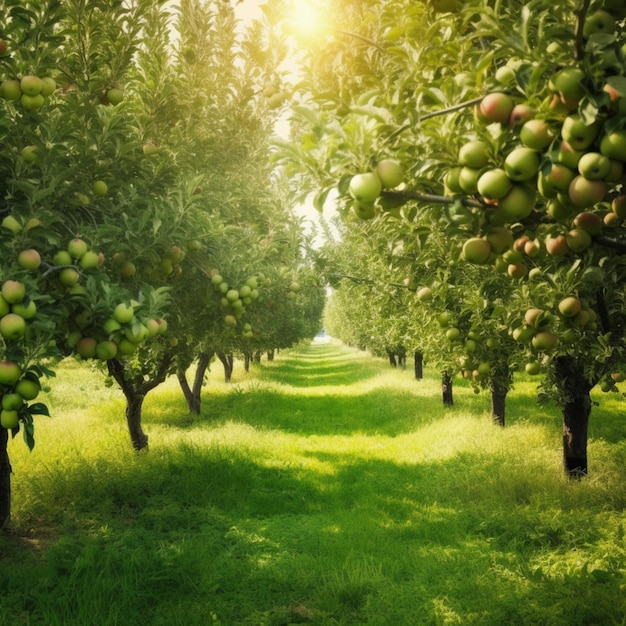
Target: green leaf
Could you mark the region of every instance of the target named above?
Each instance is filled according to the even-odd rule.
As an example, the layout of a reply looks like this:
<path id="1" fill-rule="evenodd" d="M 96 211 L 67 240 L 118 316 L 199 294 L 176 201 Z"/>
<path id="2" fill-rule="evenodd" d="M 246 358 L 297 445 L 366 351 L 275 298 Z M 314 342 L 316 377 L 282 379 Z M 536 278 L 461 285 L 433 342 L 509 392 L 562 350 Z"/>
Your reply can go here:
<path id="1" fill-rule="evenodd" d="M 35 403 L 27 406 L 27 411 L 32 415 L 44 415 L 50 417 L 49 409 L 45 404 L 41 403 Z"/>

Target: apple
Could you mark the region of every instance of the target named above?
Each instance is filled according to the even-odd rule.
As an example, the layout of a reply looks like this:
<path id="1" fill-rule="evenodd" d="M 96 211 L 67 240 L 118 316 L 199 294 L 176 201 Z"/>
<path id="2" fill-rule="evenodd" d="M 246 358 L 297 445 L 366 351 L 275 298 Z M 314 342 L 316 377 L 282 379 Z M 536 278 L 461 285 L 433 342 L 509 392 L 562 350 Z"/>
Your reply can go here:
<path id="1" fill-rule="evenodd" d="M 0 384 L 7 385 L 13 385 L 19 380 L 22 373 L 20 368 L 15 362 L 5 360 L 0 362 Z"/>
<path id="2" fill-rule="evenodd" d="M 400 162 L 394 159 L 383 159 L 376 165 L 376 172 L 381 182 L 383 188 L 395 188 L 403 182 L 404 175 L 403 168 Z"/>
<path id="3" fill-rule="evenodd" d="M 137 344 L 130 341 L 127 338 L 123 337 L 117 345 L 117 355 L 122 356 L 129 356 L 135 353 L 137 349 Z"/>
<path id="4" fill-rule="evenodd" d="M 98 253 L 88 250 L 80 259 L 78 265 L 83 269 L 96 269 L 99 265 L 99 258 Z"/>
<path id="5" fill-rule="evenodd" d="M 455 327 L 451 327 L 453 328 L 449 328 L 446 332 L 445 335 L 448 340 L 452 342 L 458 340 L 460 336 L 460 330 Z"/>
<path id="6" fill-rule="evenodd" d="M 547 252 L 552 256 L 563 256 L 569 252 L 570 250 L 566 237 L 563 235 L 552 236 L 548 235 L 545 241 L 545 247 Z"/>
<path id="7" fill-rule="evenodd" d="M 16 393 L 3 394 L 1 403 L 3 410 L 12 411 L 18 411 L 24 405 L 24 400 L 20 394 Z"/>
<path id="8" fill-rule="evenodd" d="M 462 191 L 467 194 L 472 194 L 478 192 L 478 181 L 481 175 L 481 170 L 469 167 L 470 166 L 463 166 L 459 175 L 459 185 Z"/>
<path id="9" fill-rule="evenodd" d="M 520 141 L 524 146 L 533 150 L 542 151 L 546 149 L 554 139 L 554 135 L 549 124 L 543 119 L 536 118 L 528 120 L 524 123 L 519 132 Z"/>
<path id="10" fill-rule="evenodd" d="M 524 344 L 528 344 L 531 340 L 535 334 L 535 329 L 525 326 L 519 326 L 512 331 L 512 336 L 514 340 L 520 343 Z"/>
<path id="11" fill-rule="evenodd" d="M 591 245 L 592 241 L 590 234 L 582 228 L 573 228 L 566 236 L 567 247 L 574 252 L 581 252 L 587 249 Z"/>
<path id="12" fill-rule="evenodd" d="M 543 316 L 544 310 L 534 307 L 528 309 L 525 313 L 524 318 L 525 323 L 530 327 L 534 328 L 538 328 L 539 322 Z"/>
<path id="13" fill-rule="evenodd" d="M 353 210 L 356 216 L 363 220 L 369 220 L 374 218 L 376 214 L 376 209 L 374 203 L 366 203 L 355 200 L 352 205 Z"/>
<path id="14" fill-rule="evenodd" d="M 18 265 L 24 269 L 32 271 L 38 269 L 41 263 L 41 258 L 39 252 L 33 248 L 20 251 L 17 259 Z"/>
<path id="15" fill-rule="evenodd" d="M 14 390 L 17 393 L 26 401 L 31 401 L 37 397 L 41 389 L 40 383 L 29 377 L 20 379 L 15 385 Z"/>
<path id="16" fill-rule="evenodd" d="M 285 95 L 281 92 L 277 92 L 267 99 L 267 104 L 270 109 L 274 109 L 278 108 L 284 104 L 285 100 Z"/>
<path id="17" fill-rule="evenodd" d="M 112 88 L 107 90 L 106 95 L 106 99 L 111 105 L 115 106 L 122 102 L 124 98 L 124 94 L 122 89 L 117 88 Z"/>
<path id="18" fill-rule="evenodd" d="M 506 195 L 510 190 L 512 186 L 511 180 L 505 171 L 499 167 L 494 169 L 488 170 L 481 174 L 477 182 L 477 190 L 484 198 L 491 199 L 500 199 Z"/>
<path id="19" fill-rule="evenodd" d="M 75 259 L 80 259 L 88 250 L 88 244 L 80 238 L 74 238 L 68 243 L 67 250 L 71 257 Z"/>
<path id="20" fill-rule="evenodd" d="M 58 277 L 61 284 L 66 287 L 72 287 L 76 285 L 79 281 L 80 275 L 78 271 L 72 267 L 67 267 L 60 270 Z"/>
<path id="21" fill-rule="evenodd" d="M 586 15 L 583 27 L 583 34 L 586 39 L 595 34 L 611 34 L 615 32 L 616 26 L 616 20 L 611 14 L 604 10 L 600 9 Z"/>
<path id="22" fill-rule="evenodd" d="M 600 127 L 600 123 L 596 121 L 590 124 L 586 124 L 584 120 L 577 114 L 572 114 L 564 119 L 561 129 L 561 136 L 574 150 L 585 150 L 591 146 L 598 134 Z M 601 150 L 604 155 L 605 153 Z"/>
<path id="23" fill-rule="evenodd" d="M 497 82 L 504 86 L 507 86 L 513 83 L 516 79 L 516 73 L 513 67 L 512 67 L 507 64 L 499 67 L 496 71 L 494 75 Z"/>
<path id="24" fill-rule="evenodd" d="M 24 163 L 32 164 L 37 163 L 40 161 L 39 155 L 39 151 L 37 147 L 32 145 L 28 145 L 23 148 L 21 152 L 21 156 Z"/>
<path id="25" fill-rule="evenodd" d="M 20 81 L 12 79 L 5 79 L 0 84 L 0 96 L 7 100 L 13 101 L 17 101 L 21 98 L 22 92 L 20 84 Z"/>
<path id="26" fill-rule="evenodd" d="M 605 156 L 622 162 L 626 162 L 626 129 L 619 130 L 616 130 L 605 135 L 601 138 L 599 146 L 601 154 Z"/>
<path id="27" fill-rule="evenodd" d="M 160 324 L 158 320 L 150 318 L 152 319 L 147 320 L 146 325 L 147 332 L 149 337 L 153 337 L 159 333 Z"/>
<path id="28" fill-rule="evenodd" d="M 26 322 L 21 316 L 15 313 L 9 313 L 0 318 L 0 335 L 6 339 L 15 340 L 23 337 L 26 330 Z"/>
<path id="29" fill-rule="evenodd" d="M 65 250 L 58 250 L 53 257 L 52 262 L 54 266 L 63 266 L 72 264 L 72 258 L 69 253 Z"/>
<path id="30" fill-rule="evenodd" d="M 574 217 L 573 225 L 577 227 L 582 228 L 587 231 L 591 235 L 598 235 L 602 231 L 603 221 L 599 215 L 589 212 L 581 212 Z"/>
<path id="31" fill-rule="evenodd" d="M 514 106 L 509 117 L 509 125 L 512 127 L 517 127 L 523 124 L 532 118 L 534 114 L 533 109 L 528 105 L 524 103 L 521 103 Z"/>
<path id="32" fill-rule="evenodd" d="M 102 327 L 106 334 L 110 335 L 121 329 L 121 324 L 117 320 L 113 318 L 109 318 L 103 323 Z"/>
<path id="33" fill-rule="evenodd" d="M 530 240 L 525 243 L 524 248 L 524 252 L 528 257 L 533 258 L 537 257 L 541 250 L 541 246 L 539 241 L 535 239 L 536 240 Z"/>
<path id="34" fill-rule="evenodd" d="M 112 341 L 108 340 L 104 340 L 97 343 L 95 350 L 95 356 L 100 360 L 111 360 L 117 356 L 118 348 L 116 343 Z"/>
<path id="35" fill-rule="evenodd" d="M 382 184 L 380 179 L 376 173 L 371 172 L 354 175 L 349 183 L 349 192 L 352 197 L 359 202 L 367 204 L 373 203 L 380 194 L 382 190 Z"/>
<path id="36" fill-rule="evenodd" d="M 491 247 L 489 243 L 486 239 L 478 237 L 474 237 L 469 239 L 463 244 L 462 253 L 463 258 L 471 263 L 480 264 L 485 264 L 488 260 L 491 254 Z"/>
<path id="37" fill-rule="evenodd" d="M 608 175 L 611 168 L 611 160 L 606 156 L 597 152 L 587 152 L 582 155 L 578 163 L 578 167 L 579 173 L 587 179 L 592 180 L 597 180 L 604 179 Z"/>
<path id="38" fill-rule="evenodd" d="M 529 216 L 532 212 L 535 206 L 536 198 L 536 191 L 529 186 L 516 184 L 512 188 L 508 194 L 499 201 L 499 212 L 508 220 L 520 220 Z"/>
<path id="39" fill-rule="evenodd" d="M 542 168 L 538 183 L 540 190 L 545 197 L 553 197 L 560 192 L 566 192 L 569 188 L 569 186 L 576 175 L 575 171 L 561 163 L 554 163 L 548 160 Z"/>
<path id="40" fill-rule="evenodd" d="M 10 304 L 18 303 L 23 301 L 25 296 L 26 290 L 25 285 L 19 281 L 13 280 L 7 280 L 2 285 L 0 292 L 5 301 Z"/>
<path id="41" fill-rule="evenodd" d="M 564 140 L 560 142 L 558 151 L 555 158 L 556 162 L 560 163 L 571 169 L 577 169 L 578 163 L 584 152 L 583 150 L 575 150 L 568 142 Z"/>
<path id="42" fill-rule="evenodd" d="M 459 179 L 462 167 L 459 166 L 450 168 L 447 172 L 444 179 L 444 183 L 446 190 L 453 194 L 457 193 L 461 193 L 464 191 L 460 186 Z"/>
<path id="43" fill-rule="evenodd" d="M 479 107 L 483 119 L 490 123 L 499 123 L 504 124 L 508 123 L 509 118 L 514 107 L 514 103 L 510 96 L 503 93 L 495 92 L 486 95 L 481 101 Z"/>
<path id="44" fill-rule="evenodd" d="M 45 97 L 49 97 L 56 89 L 56 83 L 54 79 L 50 77 L 44 77 L 41 79 L 43 84 L 40 94 Z"/>
<path id="45" fill-rule="evenodd" d="M 525 364 L 525 372 L 529 375 L 537 375 L 541 373 L 542 367 L 540 363 L 536 361 L 532 361 Z"/>
<path id="46" fill-rule="evenodd" d="M 586 93 L 581 83 L 581 81 L 585 78 L 585 74 L 583 70 L 577 67 L 566 67 L 558 72 L 551 80 L 551 84 L 554 90 L 559 93 L 561 101 L 569 108 L 575 108 L 578 103 Z"/>
<path id="47" fill-rule="evenodd" d="M 18 427 L 19 423 L 19 416 L 18 411 L 14 410 L 2 410 L 0 413 L 0 426 L 8 430 L 14 429 Z"/>
<path id="48" fill-rule="evenodd" d="M 480 140 L 471 140 L 462 146 L 459 151 L 458 161 L 462 165 L 474 169 L 480 169 L 486 166 L 489 161 L 489 146 L 484 142 Z"/>
<path id="49" fill-rule="evenodd" d="M 604 216 L 603 221 L 604 225 L 608 227 L 612 227 L 616 226 L 620 223 L 620 219 L 615 213 L 611 212 L 609 212 Z"/>
<path id="50" fill-rule="evenodd" d="M 112 314 L 113 319 L 121 324 L 127 324 L 132 320 L 134 316 L 134 312 L 133 308 L 130 304 L 124 303 L 119 303 L 115 308 Z"/>
<path id="51" fill-rule="evenodd" d="M 39 77 L 32 75 L 26 75 L 21 79 L 20 84 L 21 91 L 26 95 L 30 97 L 34 97 L 39 95 L 44 85 L 43 81 Z"/>
<path id="52" fill-rule="evenodd" d="M 0 317 L 4 315 L 5 315 L 11 311 L 11 307 L 10 306 L 4 299 L 0 294 Z"/>
<path id="53" fill-rule="evenodd" d="M 1 222 L 2 227 L 10 231 L 15 234 L 16 234 L 22 230 L 22 226 L 14 216 L 10 215 L 5 216 Z"/>
<path id="54" fill-rule="evenodd" d="M 567 296 L 560 301 L 558 305 L 558 310 L 561 316 L 568 318 L 573 318 L 581 311 L 582 305 L 579 299 L 573 296 Z"/>
<path id="55" fill-rule="evenodd" d="M 570 184 L 568 190 L 568 196 L 576 207 L 581 208 L 586 208 L 591 207 L 604 199 L 607 191 L 606 184 L 600 180 L 589 180 L 580 174 L 574 178 Z"/>
<path id="56" fill-rule="evenodd" d="M 513 278 L 522 278 L 527 275 L 528 271 L 528 267 L 523 263 L 519 263 L 515 264 L 509 264 L 507 268 L 507 273 Z"/>
<path id="57" fill-rule="evenodd" d="M 157 152 L 159 149 L 154 142 L 150 141 L 147 141 L 143 146 L 142 148 L 144 155 L 148 156 L 153 154 Z"/>
<path id="58" fill-rule="evenodd" d="M 100 197 L 107 195 L 108 188 L 107 183 L 101 180 L 96 180 L 92 185 L 92 191 L 95 196 Z"/>
<path id="59" fill-rule="evenodd" d="M 237 322 L 237 320 L 235 316 L 229 314 L 224 316 L 224 323 L 228 326 L 232 327 L 236 326 Z"/>
<path id="60" fill-rule="evenodd" d="M 416 298 L 420 301 L 427 301 L 431 299 L 432 297 L 432 292 L 430 288 L 428 287 L 421 287 L 416 293 Z"/>
<path id="61" fill-rule="evenodd" d="M 158 330 L 158 334 L 160 335 L 164 334 L 167 330 L 168 329 L 168 325 L 167 320 L 160 318 L 156 320 L 159 326 Z"/>
<path id="62" fill-rule="evenodd" d="M 44 97 L 40 94 L 34 96 L 30 96 L 24 93 L 20 98 L 20 102 L 23 107 L 28 111 L 37 111 L 43 106 L 44 102 Z"/>
<path id="63" fill-rule="evenodd" d="M 541 331 L 534 336 L 531 341 L 533 347 L 538 350 L 545 351 L 550 351 L 557 345 L 558 341 L 558 336 L 552 332 L 546 331 Z"/>
<path id="64" fill-rule="evenodd" d="M 21 317 L 25 320 L 28 320 L 34 317 L 37 311 L 36 303 L 33 300 L 29 299 L 27 304 L 24 304 L 25 301 L 11 305 L 11 312 Z"/>
<path id="65" fill-rule="evenodd" d="M 621 182 L 624 174 L 624 163 L 615 159 L 609 159 L 610 166 L 607 175 L 603 178 L 607 182 Z"/>
<path id="66" fill-rule="evenodd" d="M 124 261 L 120 267 L 120 275 L 124 278 L 132 278 L 136 273 L 136 268 L 135 264 L 130 261 Z"/>
<path id="67" fill-rule="evenodd" d="M 626 195 L 622 194 L 613 198 L 611 204 L 611 208 L 612 212 L 616 214 L 620 219 L 626 219 Z"/>
<path id="68" fill-rule="evenodd" d="M 532 149 L 525 147 L 519 147 L 510 152 L 505 159 L 504 164 L 504 169 L 509 178 L 517 182 L 527 181 L 534 177 L 539 169 L 541 161 L 539 153 Z"/>
<path id="69" fill-rule="evenodd" d="M 82 337 L 77 343 L 75 347 L 76 352 L 84 359 L 90 359 L 96 357 L 96 350 L 97 342 L 94 338 L 88 337 Z"/>

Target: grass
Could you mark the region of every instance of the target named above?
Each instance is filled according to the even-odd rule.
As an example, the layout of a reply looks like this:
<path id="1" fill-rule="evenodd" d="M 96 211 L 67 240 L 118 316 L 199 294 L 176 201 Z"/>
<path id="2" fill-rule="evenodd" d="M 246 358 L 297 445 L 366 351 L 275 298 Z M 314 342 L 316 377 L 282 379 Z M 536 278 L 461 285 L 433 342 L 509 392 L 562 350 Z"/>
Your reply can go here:
<path id="1" fill-rule="evenodd" d="M 402 626 L 437 625 L 626 625 L 625 475 L 626 429 L 618 394 L 594 396 L 589 449 L 591 476 L 571 483 L 561 476 L 559 412 L 534 403 L 535 382 L 520 379 L 507 404 L 508 424 L 504 430 L 490 425 L 488 396 L 477 396 L 460 380 L 455 386 L 455 406 L 444 410 L 436 371 L 417 383 L 410 372 L 392 370 L 386 362 L 332 343 L 300 346 L 245 374 L 239 363 L 230 386 L 221 382 L 221 367 L 214 365 L 204 392 L 203 414 L 192 419 L 173 380 L 146 398 L 144 419 L 151 445 L 149 453 L 133 453 L 125 429 L 121 393 L 102 386 L 100 374 L 72 361 L 65 363 L 47 398 L 54 418 L 38 420 L 36 449 L 30 455 L 20 440 L 9 443 L 14 469 L 14 511 L 12 532 L 0 536 L 0 625 L 23 626 L 286 626 L 292 624 Z"/>

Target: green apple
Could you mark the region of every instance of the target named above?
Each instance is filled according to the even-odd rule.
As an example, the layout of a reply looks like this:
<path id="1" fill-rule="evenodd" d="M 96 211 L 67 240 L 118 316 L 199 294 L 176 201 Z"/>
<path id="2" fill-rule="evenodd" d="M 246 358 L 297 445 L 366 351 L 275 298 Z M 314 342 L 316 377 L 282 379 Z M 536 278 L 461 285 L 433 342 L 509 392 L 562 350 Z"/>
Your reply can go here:
<path id="1" fill-rule="evenodd" d="M 125 303 L 119 303 L 115 308 L 112 314 L 114 320 L 121 324 L 127 324 L 133 319 L 134 315 L 134 311 L 133 307 L 129 304 Z"/>
<path id="2" fill-rule="evenodd" d="M 21 379 L 15 384 L 14 391 L 20 395 L 25 401 L 31 401 L 37 397 L 41 389 L 40 383 L 29 377 L 26 377 Z"/>
<path id="3" fill-rule="evenodd" d="M 28 145 L 23 148 L 21 152 L 21 156 L 24 163 L 32 164 L 39 163 L 40 159 L 39 154 L 39 150 L 36 146 Z"/>
<path id="4" fill-rule="evenodd" d="M 575 150 L 567 141 L 560 141 L 559 148 L 555 158 L 556 162 L 564 165 L 572 169 L 576 169 L 580 159 L 584 153 L 584 150 Z"/>
<path id="5" fill-rule="evenodd" d="M 94 338 L 88 337 L 82 337 L 77 343 L 75 347 L 76 352 L 84 359 L 90 359 L 96 357 L 96 352 L 97 342 Z"/>
<path id="6" fill-rule="evenodd" d="M 19 416 L 18 411 L 14 410 L 2 410 L 0 413 L 0 426 L 8 430 L 14 429 L 18 427 L 19 423 Z"/>
<path id="7" fill-rule="evenodd" d="M 569 108 L 574 108 L 585 94 L 581 81 L 585 78 L 585 74 L 583 70 L 577 67 L 566 67 L 558 72 L 551 80 L 552 87 L 559 93 L 561 101 Z"/>
<path id="8" fill-rule="evenodd" d="M 383 159 L 376 165 L 376 172 L 381 182 L 383 188 L 395 188 L 403 182 L 404 176 L 403 168 L 400 162 L 394 159 Z"/>
<path id="9" fill-rule="evenodd" d="M 58 250 L 53 257 L 52 262 L 54 266 L 63 266 L 72 264 L 72 258 L 69 253 L 65 250 Z"/>
<path id="10" fill-rule="evenodd" d="M 614 131 L 603 136 L 600 142 L 600 153 L 605 156 L 622 162 L 626 162 L 626 129 Z"/>
<path id="11" fill-rule="evenodd" d="M 349 183 L 349 192 L 353 199 L 366 204 L 373 203 L 380 194 L 382 190 L 382 184 L 380 179 L 376 173 L 371 172 L 354 175 Z"/>
<path id="12" fill-rule="evenodd" d="M 464 242 L 462 249 L 462 255 L 464 259 L 472 263 L 479 264 L 485 264 L 488 260 L 491 254 L 491 247 L 489 243 L 486 239 L 479 237 L 473 237 Z"/>
<path id="13" fill-rule="evenodd" d="M 15 234 L 16 234 L 22 230 L 22 226 L 16 218 L 11 215 L 7 215 L 7 216 L 3 218 L 1 225 L 4 228 Z"/>
<path id="14" fill-rule="evenodd" d="M 24 304 L 25 301 L 17 303 L 11 305 L 11 312 L 16 314 L 23 318 L 24 320 L 28 320 L 34 317 L 37 311 L 36 303 L 33 300 L 29 299 L 27 304 Z"/>
<path id="15" fill-rule="evenodd" d="M 548 160 L 542 168 L 538 181 L 538 187 L 540 192 L 544 197 L 553 198 L 559 193 L 567 192 L 572 181 L 576 175 L 575 171 L 560 163 L 554 163 Z"/>
<path id="16" fill-rule="evenodd" d="M 418 289 L 416 293 L 416 298 L 420 301 L 427 301 L 431 299 L 432 299 L 432 290 L 428 287 L 423 287 L 419 289 Z"/>
<path id="17" fill-rule="evenodd" d="M 488 171 L 481 174 L 477 182 L 477 190 L 484 198 L 491 199 L 499 199 L 505 196 L 510 190 L 512 186 L 511 180 L 505 171 L 499 167 Z"/>
<path id="18" fill-rule="evenodd" d="M 0 384 L 7 385 L 13 385 L 19 380 L 22 373 L 20 367 L 14 362 L 5 360 L 0 362 Z"/>
<path id="19" fill-rule="evenodd" d="M 541 373 L 542 367 L 540 363 L 536 361 L 532 361 L 525 364 L 525 372 L 529 375 L 533 376 Z"/>
<path id="20" fill-rule="evenodd" d="M 144 155 L 148 156 L 153 154 L 157 152 L 159 149 L 154 142 L 150 141 L 148 141 L 143 145 L 142 150 L 144 154 Z"/>
<path id="21" fill-rule="evenodd" d="M 69 288 L 74 286 L 78 283 L 80 276 L 78 271 L 72 267 L 67 267 L 62 269 L 61 269 L 58 275 L 59 280 L 62 285 Z"/>
<path id="22" fill-rule="evenodd" d="M 137 349 L 137 344 L 130 341 L 127 338 L 123 337 L 117 345 L 118 350 L 117 354 L 120 356 L 129 356 L 133 354 Z"/>
<path id="23" fill-rule="evenodd" d="M 352 208 L 355 214 L 358 217 L 363 220 L 369 220 L 374 218 L 376 214 L 376 209 L 374 204 L 370 202 L 366 203 L 355 200 L 352 204 Z"/>
<path id="24" fill-rule="evenodd" d="M 463 189 L 461 188 L 459 180 L 462 167 L 457 166 L 451 168 L 447 171 L 444 180 L 445 189 L 453 194 L 463 193 Z"/>
<path id="25" fill-rule="evenodd" d="M 554 135 L 549 124 L 543 119 L 536 118 L 528 120 L 524 123 L 519 132 L 520 141 L 524 146 L 533 150 L 542 151 L 546 149 L 554 139 Z"/>
<path id="26" fill-rule="evenodd" d="M 108 340 L 104 340 L 97 343 L 95 350 L 95 356 L 100 360 L 111 360 L 117 356 L 118 348 L 116 343 L 112 341 Z"/>
<path id="27" fill-rule="evenodd" d="M 519 182 L 527 181 L 534 177 L 538 171 L 541 163 L 540 154 L 535 150 L 525 147 L 518 147 L 509 153 L 505 159 L 504 164 L 504 169 L 509 178 L 514 181 Z"/>
<path id="28" fill-rule="evenodd" d="M 21 316 L 15 313 L 9 313 L 0 318 L 0 335 L 6 339 L 15 340 L 23 337 L 26 330 L 26 322 Z"/>
<path id="29" fill-rule="evenodd" d="M 44 86 L 43 81 L 39 77 L 32 75 L 26 75 L 21 79 L 20 84 L 21 91 L 26 95 L 30 97 L 34 97 L 40 94 Z"/>
<path id="30" fill-rule="evenodd" d="M 41 258 L 39 252 L 33 248 L 20 251 L 17 259 L 18 265 L 24 269 L 32 271 L 38 269 L 41 263 Z"/>
<path id="31" fill-rule="evenodd" d="M 531 187 L 521 184 L 515 184 L 506 196 L 499 201 L 499 207 L 498 211 L 508 220 L 520 220 L 529 216 L 534 209 L 536 200 L 536 191 Z"/>
<path id="32" fill-rule="evenodd" d="M 580 311 L 582 307 L 581 301 L 577 298 L 573 296 L 567 296 L 560 301 L 558 305 L 558 310 L 561 316 L 568 318 L 572 318 L 576 316 Z"/>
<path id="33" fill-rule="evenodd" d="M 93 251 L 88 250 L 80 259 L 78 265 L 83 269 L 96 269 L 99 265 L 99 257 L 97 253 Z"/>
<path id="34" fill-rule="evenodd" d="M 110 88 L 106 93 L 106 99 L 111 105 L 116 106 L 123 101 L 124 97 L 123 89 L 115 88 Z"/>
<path id="35" fill-rule="evenodd" d="M 591 236 L 587 231 L 582 228 L 574 228 L 567 233 L 566 238 L 567 247 L 574 252 L 581 252 L 589 248 L 592 242 Z"/>
<path id="36" fill-rule="evenodd" d="M 504 124 L 508 123 L 512 111 L 515 104 L 509 95 L 503 93 L 495 92 L 486 95 L 481 101 L 479 106 L 482 119 L 489 123 L 499 123 Z"/>
<path id="37" fill-rule="evenodd" d="M 489 242 L 492 252 L 496 254 L 501 254 L 512 247 L 513 243 L 513 235 L 510 229 L 502 226 L 492 226 L 484 237 Z"/>
<path id="38" fill-rule="evenodd" d="M 460 149 L 459 152 L 458 160 L 461 165 L 474 169 L 480 169 L 486 166 L 489 161 L 489 146 L 484 142 L 480 140 L 471 140 L 463 145 Z"/>
<path id="39" fill-rule="evenodd" d="M 43 105 L 45 101 L 43 96 L 40 94 L 33 96 L 28 95 L 24 92 L 20 98 L 20 102 L 23 107 L 28 111 L 36 111 L 40 109 Z"/>
<path id="40" fill-rule="evenodd" d="M 20 84 L 20 81 L 13 79 L 5 79 L 0 84 L 0 96 L 7 100 L 13 101 L 17 101 L 21 98 L 22 92 Z"/>
<path id="41" fill-rule="evenodd" d="M 587 38 L 595 34 L 611 34 L 615 32 L 616 26 L 616 20 L 611 14 L 604 10 L 601 9 L 586 15 L 583 27 L 583 34 L 585 38 Z"/>
<path id="42" fill-rule="evenodd" d="M 585 150 L 590 147 L 596 138 L 600 129 L 600 123 L 597 121 L 588 124 L 577 114 L 572 114 L 564 119 L 561 130 L 562 137 L 574 150 Z"/>
<path id="43" fill-rule="evenodd" d="M 580 174 L 574 178 L 570 184 L 568 190 L 569 197 L 575 206 L 579 208 L 588 208 L 602 201 L 606 195 L 607 189 L 604 181 L 598 180 L 589 180 Z"/>
<path id="44" fill-rule="evenodd" d="M 23 301 L 26 293 L 25 285 L 19 281 L 13 280 L 6 280 L 2 285 L 0 292 L 5 301 L 10 304 L 18 303 Z"/>
<path id="45" fill-rule="evenodd" d="M 534 336 L 531 341 L 533 347 L 538 350 L 545 351 L 549 351 L 556 347 L 558 340 L 558 336 L 552 332 L 546 331 L 541 331 Z"/>
<path id="46" fill-rule="evenodd" d="M 599 180 L 604 179 L 608 175 L 611 168 L 611 160 L 606 156 L 598 152 L 587 152 L 582 155 L 578 163 L 578 169 L 581 175 L 590 180 Z"/>
<path id="47" fill-rule="evenodd" d="M 88 250 L 88 244 L 83 240 L 79 238 L 74 238 L 68 243 L 67 250 L 71 257 L 75 259 L 80 259 Z"/>
<path id="48" fill-rule="evenodd" d="M 100 197 L 107 195 L 108 188 L 107 183 L 101 180 L 96 180 L 92 185 L 92 191 L 95 196 Z"/>
<path id="49" fill-rule="evenodd" d="M 40 94 L 45 97 L 49 97 L 55 91 L 56 87 L 56 83 L 54 79 L 50 77 L 44 77 L 41 79 L 43 84 Z"/>
<path id="50" fill-rule="evenodd" d="M 16 393 L 3 394 L 1 403 L 3 410 L 14 411 L 18 411 L 24 405 L 24 400 L 20 394 Z"/>
<path id="51" fill-rule="evenodd" d="M 459 185 L 462 191 L 467 194 L 475 194 L 478 190 L 478 181 L 481 175 L 481 170 L 467 166 L 463 166 L 459 175 Z"/>

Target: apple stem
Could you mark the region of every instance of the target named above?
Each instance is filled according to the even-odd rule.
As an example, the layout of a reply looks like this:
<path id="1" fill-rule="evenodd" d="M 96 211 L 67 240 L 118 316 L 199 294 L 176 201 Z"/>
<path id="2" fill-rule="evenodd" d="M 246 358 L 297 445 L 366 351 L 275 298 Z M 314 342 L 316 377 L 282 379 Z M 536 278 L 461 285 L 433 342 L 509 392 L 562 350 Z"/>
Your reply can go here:
<path id="1" fill-rule="evenodd" d="M 585 20 L 588 12 L 591 0 L 583 0 L 579 9 L 574 12 L 578 14 L 575 42 L 575 59 L 580 62 L 584 56 L 584 39 L 583 32 Z"/>
<path id="2" fill-rule="evenodd" d="M 72 264 L 66 265 L 51 265 L 42 261 L 40 267 L 45 268 L 42 274 L 43 278 L 50 274 L 67 268 L 71 268 L 76 270 L 80 272 L 80 268 L 77 266 Z"/>

